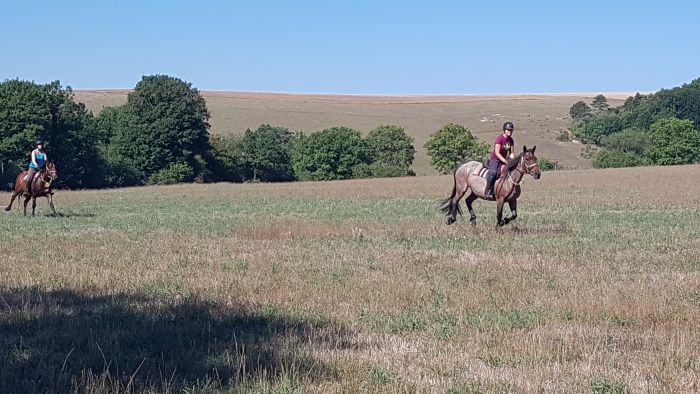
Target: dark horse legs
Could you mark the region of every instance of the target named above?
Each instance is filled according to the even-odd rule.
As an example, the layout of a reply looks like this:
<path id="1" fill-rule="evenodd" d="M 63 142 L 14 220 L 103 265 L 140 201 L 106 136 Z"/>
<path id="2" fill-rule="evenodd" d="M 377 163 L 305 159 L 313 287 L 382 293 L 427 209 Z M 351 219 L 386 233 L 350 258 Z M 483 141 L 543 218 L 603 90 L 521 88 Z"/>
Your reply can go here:
<path id="1" fill-rule="evenodd" d="M 503 226 L 509 223 L 517 218 L 517 200 L 508 201 L 508 204 L 511 211 L 511 216 L 509 217 L 503 218 L 503 207 L 506 202 L 502 199 L 498 199 L 497 204 L 497 226 Z"/>
<path id="2" fill-rule="evenodd" d="M 477 224 L 476 223 L 476 215 L 471 204 L 478 198 L 473 192 L 469 194 L 465 200 L 465 202 L 468 208 L 470 215 L 470 223 L 473 225 Z"/>

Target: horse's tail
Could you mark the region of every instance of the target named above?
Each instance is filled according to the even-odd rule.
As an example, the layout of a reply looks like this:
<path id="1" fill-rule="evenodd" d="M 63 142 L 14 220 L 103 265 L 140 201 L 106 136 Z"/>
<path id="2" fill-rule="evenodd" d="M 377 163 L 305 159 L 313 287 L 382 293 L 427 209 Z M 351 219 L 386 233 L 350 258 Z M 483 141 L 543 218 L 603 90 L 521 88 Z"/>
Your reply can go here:
<path id="1" fill-rule="evenodd" d="M 456 179 L 457 171 L 456 169 L 453 173 L 453 187 L 451 195 L 446 199 L 441 201 L 440 210 L 445 214 L 449 216 L 456 216 L 456 214 L 462 214 L 461 207 L 459 206 L 459 202 L 452 202 L 457 193 L 457 183 Z"/>

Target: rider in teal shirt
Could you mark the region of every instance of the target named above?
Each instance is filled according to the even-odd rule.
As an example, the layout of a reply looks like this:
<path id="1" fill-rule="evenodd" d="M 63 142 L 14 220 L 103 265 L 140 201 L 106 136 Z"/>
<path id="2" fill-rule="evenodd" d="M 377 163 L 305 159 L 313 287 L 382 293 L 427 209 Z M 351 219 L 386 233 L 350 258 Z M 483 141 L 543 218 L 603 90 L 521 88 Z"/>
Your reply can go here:
<path id="1" fill-rule="evenodd" d="M 31 195 L 31 188 L 34 177 L 36 173 L 42 169 L 47 161 L 47 156 L 43 149 L 43 141 L 37 139 L 36 144 L 36 148 L 31 153 L 31 161 L 29 164 L 26 179 L 25 177 L 26 184 L 25 193 L 26 197 Z"/>

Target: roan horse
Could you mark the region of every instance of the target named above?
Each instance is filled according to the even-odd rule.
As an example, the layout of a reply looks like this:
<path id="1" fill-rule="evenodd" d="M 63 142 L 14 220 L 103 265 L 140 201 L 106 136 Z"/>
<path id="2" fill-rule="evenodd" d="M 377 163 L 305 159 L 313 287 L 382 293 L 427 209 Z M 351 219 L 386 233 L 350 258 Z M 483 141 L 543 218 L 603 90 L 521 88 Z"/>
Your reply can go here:
<path id="1" fill-rule="evenodd" d="M 535 154 L 536 146 L 529 150 L 524 146 L 521 154 L 507 163 L 505 174 L 501 175 L 494 185 L 494 192 L 495 198 L 489 198 L 490 201 L 497 201 L 497 227 L 503 226 L 516 219 L 517 215 L 517 199 L 521 192 L 521 184 L 525 175 L 529 174 L 535 179 L 539 179 L 541 174 Z M 457 214 L 462 213 L 459 201 L 469 191 L 465 201 L 470 213 L 470 221 L 474 226 L 476 222 L 476 216 L 471 204 L 478 198 L 485 199 L 486 179 L 479 174 L 484 167 L 482 163 L 471 161 L 460 166 L 454 173 L 454 184 L 451 196 L 443 201 L 440 209 L 447 215 L 447 225 L 455 223 Z M 503 219 L 503 207 L 505 202 L 508 202 L 512 215 Z"/>
<path id="2" fill-rule="evenodd" d="M 35 216 L 36 200 L 39 197 L 45 197 L 48 199 L 50 207 L 54 215 L 56 215 L 56 213 L 53 202 L 53 195 L 54 193 L 51 188 L 51 183 L 58 177 L 55 165 L 53 162 L 49 162 L 42 170 L 38 172 L 32 184 L 30 196 L 25 196 L 24 205 L 24 214 L 26 217 L 28 200 L 33 199 L 32 208 L 32 216 Z M 25 189 L 26 183 L 25 177 L 27 173 L 26 171 L 18 175 L 16 179 L 10 202 L 4 211 L 10 211 L 13 203 L 15 199 L 18 195 L 22 194 Z"/>

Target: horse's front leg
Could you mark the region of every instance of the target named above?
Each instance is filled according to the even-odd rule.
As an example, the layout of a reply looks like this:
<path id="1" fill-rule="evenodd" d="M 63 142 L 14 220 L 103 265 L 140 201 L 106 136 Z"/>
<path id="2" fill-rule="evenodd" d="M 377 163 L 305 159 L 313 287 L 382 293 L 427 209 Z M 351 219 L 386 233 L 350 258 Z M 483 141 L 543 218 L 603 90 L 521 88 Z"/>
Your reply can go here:
<path id="1" fill-rule="evenodd" d="M 28 203 L 31 198 L 32 197 L 26 196 L 24 202 L 23 201 L 24 216 L 28 215 L 27 214 L 27 207 Z"/>
<path id="2" fill-rule="evenodd" d="M 513 221 L 517 218 L 517 200 L 508 201 L 508 202 L 511 213 L 511 216 L 504 219 L 505 223 L 506 224 L 507 224 Z"/>
<path id="3" fill-rule="evenodd" d="M 497 227 L 504 226 L 506 223 L 503 218 L 503 208 L 505 201 L 503 197 L 499 197 L 497 200 Z"/>
<path id="4" fill-rule="evenodd" d="M 36 216 L 35 215 L 36 201 L 36 197 L 33 197 L 32 200 L 32 217 Z"/>
<path id="5" fill-rule="evenodd" d="M 54 216 L 56 216 L 56 212 L 53 201 L 53 193 L 50 193 L 46 196 L 49 202 L 49 205 L 52 211 Z"/>

